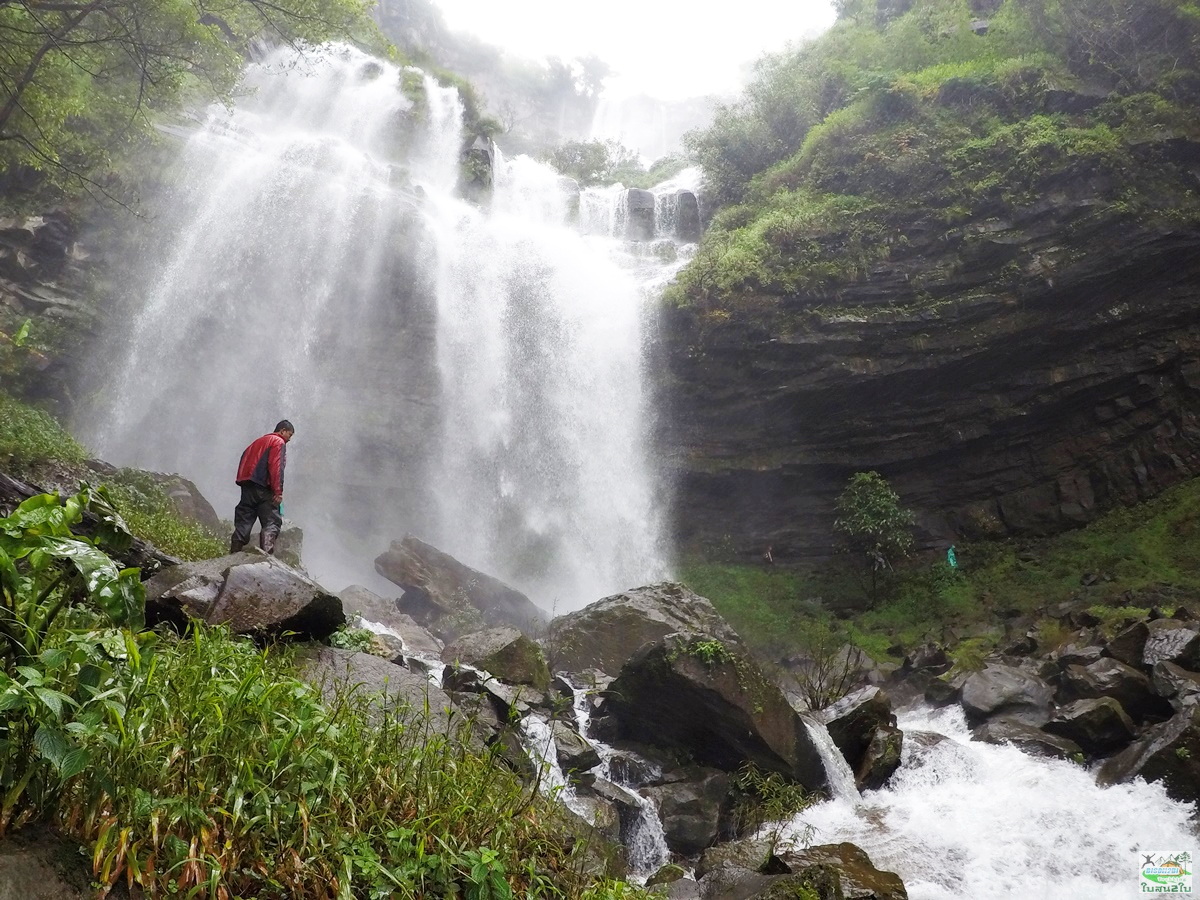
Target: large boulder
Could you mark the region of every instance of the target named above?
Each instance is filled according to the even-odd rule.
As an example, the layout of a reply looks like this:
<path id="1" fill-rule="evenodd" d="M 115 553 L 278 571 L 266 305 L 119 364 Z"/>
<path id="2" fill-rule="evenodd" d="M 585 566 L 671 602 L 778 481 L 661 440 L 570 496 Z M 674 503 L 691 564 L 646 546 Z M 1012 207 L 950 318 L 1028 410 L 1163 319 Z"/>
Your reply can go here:
<path id="1" fill-rule="evenodd" d="M 421 656 L 439 658 L 445 643 L 419 625 L 409 616 L 398 611 L 395 599 L 386 599 L 359 585 L 351 585 L 341 591 L 338 596 L 342 601 L 345 614 L 349 617 L 356 616 L 389 629 L 393 636 L 400 640 L 403 652 Z"/>
<path id="2" fill-rule="evenodd" d="M 687 856 L 699 853 L 717 840 L 723 817 L 727 812 L 731 776 L 726 772 L 711 768 L 690 767 L 672 772 L 672 780 L 642 789 L 642 793 L 650 798 L 658 808 L 668 846 L 674 852 Z"/>
<path id="3" fill-rule="evenodd" d="M 442 660 L 449 664 L 464 663 L 487 672 L 509 685 L 529 685 L 543 695 L 549 687 L 550 675 L 544 655 L 539 646 L 515 628 L 501 627 L 463 635 L 442 650 Z"/>
<path id="4" fill-rule="evenodd" d="M 649 191 L 640 189 L 628 189 L 625 194 L 624 202 L 625 220 L 625 239 L 633 241 L 648 241 L 653 239 L 655 231 L 655 218 L 656 202 L 655 195 Z"/>
<path id="5" fill-rule="evenodd" d="M 1110 696 L 1076 701 L 1059 710 L 1056 716 L 1047 722 L 1042 728 L 1048 733 L 1060 736 L 1079 745 L 1084 752 L 1093 756 L 1102 755 L 1127 745 L 1134 737 L 1135 727 L 1131 719 L 1119 703 Z"/>
<path id="6" fill-rule="evenodd" d="M 447 694 L 423 676 L 370 654 L 329 647 L 308 649 L 302 656 L 301 676 L 320 689 L 328 702 L 332 703 L 349 692 L 369 699 L 378 716 L 385 710 L 402 710 L 407 715 L 420 717 L 421 726 L 430 732 L 445 735 L 454 734 L 461 720 L 452 716 L 453 705 Z"/>
<path id="7" fill-rule="evenodd" d="M 1200 698 L 1200 674 L 1188 671 L 1168 661 L 1161 661 L 1154 666 L 1152 674 L 1152 684 L 1155 691 L 1159 696 L 1167 699 L 1176 711 L 1183 711 L 1189 707 L 1194 706 Z"/>
<path id="8" fill-rule="evenodd" d="M 1140 671 L 1113 658 L 1105 657 L 1085 666 L 1070 665 L 1063 672 L 1060 681 L 1060 696 L 1067 701 L 1110 697 L 1117 701 L 1132 718 L 1138 721 L 1144 721 L 1149 718 L 1164 719 L 1171 715 L 1171 705 L 1154 693 L 1149 678 Z"/>
<path id="9" fill-rule="evenodd" d="M 1139 776 L 1148 781 L 1161 781 L 1172 798 L 1186 802 L 1200 802 L 1200 707 L 1194 706 L 1166 722 L 1155 726 L 1121 752 L 1104 763 L 1098 772 L 1097 781 L 1103 785 L 1128 782 Z"/>
<path id="10" fill-rule="evenodd" d="M 972 739 L 991 744 L 1010 744 L 1031 755 L 1063 759 L 1074 759 L 1083 752 L 1081 747 L 1073 741 L 1032 726 L 1016 719 L 1001 716 L 990 719 L 972 731 Z"/>
<path id="11" fill-rule="evenodd" d="M 787 851 L 778 855 L 791 872 L 800 872 L 817 865 L 831 866 L 838 871 L 843 895 L 846 900 L 907 900 L 907 892 L 901 879 L 895 873 L 879 870 L 874 866 L 865 851 L 852 843 L 845 842 L 838 844 L 819 845 L 802 850 Z"/>
<path id="12" fill-rule="evenodd" d="M 1159 662 L 1171 662 L 1187 670 L 1200 671 L 1200 623 L 1178 621 L 1174 619 L 1158 619 L 1147 623 L 1148 632 L 1142 655 L 1142 665 L 1150 670 Z"/>
<path id="13" fill-rule="evenodd" d="M 1041 679 L 1016 667 L 993 663 L 967 677 L 961 692 L 961 703 L 970 720 L 977 723 L 1000 713 L 1039 726 L 1049 719 L 1053 689 Z"/>
<path id="14" fill-rule="evenodd" d="M 690 191 L 682 190 L 676 193 L 675 237 L 684 242 L 695 242 L 699 240 L 702 230 L 698 200 L 695 194 Z"/>
<path id="15" fill-rule="evenodd" d="M 608 704 L 626 736 L 652 745 L 686 751 L 700 763 L 733 772 L 748 762 L 767 772 L 777 772 L 813 791 L 826 785 L 825 768 L 799 714 L 792 709 L 779 687 L 769 679 L 748 654 L 707 634 L 675 633 L 645 646 L 628 661 L 608 690 Z"/>
<path id="16" fill-rule="evenodd" d="M 856 783 L 860 790 L 879 788 L 900 765 L 903 735 L 897 727 L 897 721 L 887 694 L 876 687 L 866 687 L 850 693 L 823 711 L 821 716 L 834 742 L 855 774 Z"/>
<path id="17" fill-rule="evenodd" d="M 615 675 L 635 652 L 646 643 L 659 640 L 669 634 L 684 631 L 708 634 L 728 645 L 740 644 L 740 638 L 707 600 L 679 583 L 663 582 L 638 588 L 603 598 L 578 611 L 556 618 L 550 623 L 545 642 L 552 666 L 557 671 L 579 672 L 591 668 Z"/>
<path id="18" fill-rule="evenodd" d="M 530 636 L 539 635 L 549 617 L 523 594 L 491 576 L 465 565 L 444 552 L 411 536 L 405 536 L 402 540 L 393 542 L 388 551 L 376 558 L 375 567 L 378 573 L 405 590 L 397 605 L 398 609 L 443 640 L 452 640 L 460 634 L 486 626 L 511 626 Z"/>
<path id="19" fill-rule="evenodd" d="M 341 601 L 302 572 L 273 557 L 251 550 L 204 561 L 183 563 L 166 569 L 146 582 L 147 618 L 151 622 L 168 620 L 180 626 L 189 617 L 211 624 L 227 625 L 235 633 L 274 639 L 326 640 L 345 620 Z"/>
<path id="20" fill-rule="evenodd" d="M 550 723 L 550 727 L 558 762 L 563 771 L 568 774 L 588 771 L 601 763 L 601 758 L 595 747 L 575 730 L 562 721 L 554 718 Z"/>

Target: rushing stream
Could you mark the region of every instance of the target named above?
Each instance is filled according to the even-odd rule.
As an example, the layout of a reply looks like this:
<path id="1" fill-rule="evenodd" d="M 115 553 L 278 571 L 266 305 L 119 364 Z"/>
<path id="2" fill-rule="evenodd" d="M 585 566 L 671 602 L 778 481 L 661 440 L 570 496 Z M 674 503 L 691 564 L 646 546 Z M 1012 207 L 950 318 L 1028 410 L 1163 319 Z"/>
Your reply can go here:
<path id="1" fill-rule="evenodd" d="M 1160 785 L 1138 782 L 1106 788 L 1098 787 L 1091 773 L 1072 762 L 1035 758 L 1014 748 L 972 741 L 960 708 L 901 716 L 905 744 L 903 764 L 882 790 L 836 798 L 803 812 L 783 834 L 821 844 L 849 841 L 863 848 L 878 868 L 899 873 L 912 900 L 1121 900 L 1138 895 L 1139 850 L 1195 851 L 1197 834 L 1190 805 L 1170 800 Z"/>
<path id="2" fill-rule="evenodd" d="M 459 154 L 464 142 L 459 95 L 415 70 L 403 71 L 346 47 L 330 47 L 301 58 L 283 49 L 247 69 L 245 96 L 231 110 L 218 106 L 180 136 L 177 158 L 150 204 L 155 218 L 128 267 L 128 304 L 136 313 L 112 349 L 114 389 L 86 427 L 90 441 L 112 462 L 181 473 L 195 480 L 224 517 L 238 498 L 231 478 L 242 447 L 286 416 L 298 427 L 289 451 L 286 514 L 305 529 L 305 560 L 312 573 L 336 588 L 348 582 L 372 583 L 372 559 L 407 531 L 525 590 L 544 605 L 563 611 L 668 573 L 662 518 L 668 501 L 648 448 L 652 423 L 642 357 L 653 318 L 652 290 L 680 265 L 678 248 L 669 240 L 632 245 L 619 234 L 623 191 L 574 191 L 545 165 L 496 153 L 494 194 L 485 209 L 458 198 Z M 596 227 L 604 214 L 614 227 Z"/>

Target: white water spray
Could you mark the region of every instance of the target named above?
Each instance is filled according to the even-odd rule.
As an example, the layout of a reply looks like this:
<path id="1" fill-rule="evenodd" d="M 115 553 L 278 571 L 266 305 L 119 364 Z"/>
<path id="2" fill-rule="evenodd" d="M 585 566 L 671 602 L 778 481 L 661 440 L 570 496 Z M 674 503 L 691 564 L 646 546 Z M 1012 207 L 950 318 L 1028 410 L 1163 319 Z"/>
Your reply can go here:
<path id="1" fill-rule="evenodd" d="M 285 416 L 297 424 L 297 437 L 289 447 L 287 514 L 305 529 L 305 563 L 330 588 L 348 582 L 375 584 L 371 560 L 408 531 L 564 611 L 669 573 L 663 518 L 666 501 L 649 452 L 651 422 L 641 356 L 653 305 L 646 289 L 676 264 L 639 264 L 612 233 L 583 235 L 561 177 L 529 159 L 497 160 L 491 210 L 473 207 L 454 196 L 463 139 L 458 93 L 346 47 L 326 47 L 301 57 L 281 49 L 246 71 L 247 94 L 232 110 L 217 106 L 183 142 L 169 188 L 155 203 L 157 219 L 129 274 L 130 305 L 138 309 L 125 340 L 113 350 L 116 388 L 85 429 L 91 443 L 113 462 L 185 474 L 228 517 L 238 496 L 231 479 L 241 449 Z"/>
<path id="2" fill-rule="evenodd" d="M 1035 758 L 1012 747 L 972 742 L 960 708 L 901 717 L 905 735 L 904 762 L 883 790 L 866 793 L 860 800 L 834 800 L 806 810 L 783 835 L 798 838 L 809 825 L 814 829 L 813 844 L 849 841 L 863 848 L 878 868 L 899 873 L 912 900 L 1120 900 L 1137 894 L 1138 848 L 1192 851 L 1197 845 L 1192 806 L 1169 799 L 1160 785 L 1141 782 L 1101 789 L 1091 773 L 1070 762 Z M 916 731 L 937 732 L 947 738 L 927 748 L 917 747 Z"/>

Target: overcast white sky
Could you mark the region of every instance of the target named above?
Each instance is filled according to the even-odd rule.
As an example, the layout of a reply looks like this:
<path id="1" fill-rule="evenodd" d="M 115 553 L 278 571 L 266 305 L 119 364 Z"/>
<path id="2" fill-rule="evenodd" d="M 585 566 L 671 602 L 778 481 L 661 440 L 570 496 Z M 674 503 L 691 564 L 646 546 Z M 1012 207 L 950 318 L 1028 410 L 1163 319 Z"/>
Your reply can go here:
<path id="1" fill-rule="evenodd" d="M 717 4 L 657 0 L 436 0 L 452 29 L 467 31 L 522 56 L 537 58 L 552 55 L 570 58 L 595 53 L 622 75 L 621 93 L 639 90 L 666 99 L 731 91 L 739 85 L 743 66 L 765 53 L 819 33 L 833 23 L 834 15 L 829 0 L 734 0 Z"/>

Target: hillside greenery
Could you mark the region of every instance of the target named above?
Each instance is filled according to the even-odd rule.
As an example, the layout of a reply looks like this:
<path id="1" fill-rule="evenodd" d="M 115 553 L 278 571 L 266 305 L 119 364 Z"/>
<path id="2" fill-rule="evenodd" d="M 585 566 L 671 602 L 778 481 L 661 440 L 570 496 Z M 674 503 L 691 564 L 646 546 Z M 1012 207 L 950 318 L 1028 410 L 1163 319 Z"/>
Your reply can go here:
<path id="1" fill-rule="evenodd" d="M 1004 634 L 1001 623 L 1016 616 L 1029 616 L 1053 638 L 1052 608 L 1067 601 L 1083 605 L 1104 623 L 1144 617 L 1152 606 L 1171 611 L 1200 597 L 1200 479 L 1191 479 L 1140 505 L 1114 510 L 1082 529 L 1048 538 L 957 545 L 958 570 L 951 570 L 942 558 L 914 559 L 898 567 L 885 595 L 872 609 L 864 609 L 863 592 L 852 560 L 800 567 L 766 566 L 708 559 L 685 561 L 680 575 L 692 589 L 709 598 L 739 633 L 767 657 L 777 658 L 831 634 L 862 648 L 879 661 L 891 660 L 929 640 L 957 646 L 965 660 L 998 645 Z"/>
<path id="2" fill-rule="evenodd" d="M 1093 215 L 1193 222 L 1200 214 L 1200 198 L 1187 171 L 1188 151 L 1200 137 L 1200 2 L 1175 0 L 843 0 L 837 25 L 816 41 L 761 61 L 742 98 L 720 109 L 711 127 L 689 135 L 690 149 L 705 170 L 707 195 L 718 210 L 697 256 L 671 292 L 673 302 L 715 307 L 746 294 L 818 296 L 862 277 L 878 261 L 903 250 L 914 233 L 943 233 L 1035 204 L 1051 189 L 1072 182 L 1094 200 Z"/>

